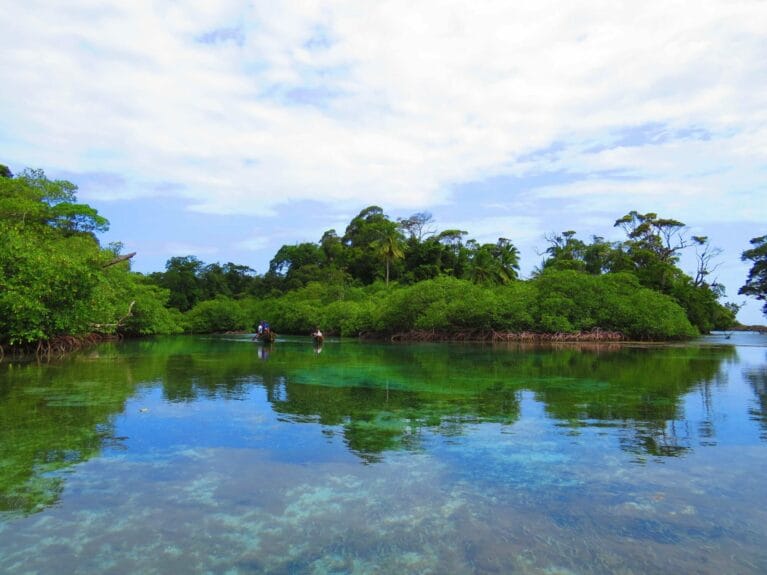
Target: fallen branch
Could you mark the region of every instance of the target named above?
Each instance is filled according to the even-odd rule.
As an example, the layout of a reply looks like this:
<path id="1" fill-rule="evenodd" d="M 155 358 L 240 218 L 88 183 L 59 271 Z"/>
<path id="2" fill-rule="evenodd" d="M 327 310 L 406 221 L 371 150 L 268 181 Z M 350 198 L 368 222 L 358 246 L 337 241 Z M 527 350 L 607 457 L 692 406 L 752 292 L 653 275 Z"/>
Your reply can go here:
<path id="1" fill-rule="evenodd" d="M 136 255 L 136 251 L 128 254 L 122 255 L 115 258 L 109 262 L 103 265 L 102 268 L 106 268 L 115 265 L 119 263 L 130 259 Z"/>
<path id="2" fill-rule="evenodd" d="M 129 305 L 126 315 L 121 318 L 115 323 L 98 324 L 94 323 L 90 325 L 94 330 L 102 331 L 106 328 L 115 331 L 121 327 L 123 323 L 128 317 L 132 316 L 132 309 L 136 302 L 134 299 Z"/>

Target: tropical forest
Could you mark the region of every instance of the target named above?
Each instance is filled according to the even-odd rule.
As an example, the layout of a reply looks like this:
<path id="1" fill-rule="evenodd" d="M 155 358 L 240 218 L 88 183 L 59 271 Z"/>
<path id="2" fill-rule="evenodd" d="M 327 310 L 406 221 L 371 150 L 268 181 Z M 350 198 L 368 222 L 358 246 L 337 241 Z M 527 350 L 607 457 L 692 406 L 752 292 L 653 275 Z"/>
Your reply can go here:
<path id="1" fill-rule="evenodd" d="M 366 206 L 342 230 L 328 229 L 317 241 L 282 245 L 263 274 L 238 263 L 206 263 L 193 255 L 169 258 L 164 270 L 146 274 L 131 271 L 131 260 L 140 255 L 125 253 L 120 243 L 100 244 L 99 234 L 109 228 L 108 219 L 87 204 L 77 202 L 77 186 L 69 181 L 49 179 L 42 170 L 27 169 L 17 174 L 0 165 L 0 345 L 3 353 L 77 346 L 91 338 L 184 333 L 252 332 L 263 318 L 280 334 L 307 334 L 319 325 L 326 334 L 387 339 L 480 340 L 489 338 L 666 340 L 685 339 L 735 325 L 738 305 L 726 302 L 723 287 L 711 278 L 720 251 L 703 236 L 690 235 L 685 223 L 653 213 L 617 214 L 614 225 L 624 236 L 619 242 L 568 230 L 546 237 L 548 245 L 530 278 L 520 278 L 520 254 L 511 236 L 488 244 L 472 239 L 470 230 L 439 229 L 428 211 L 393 220 L 380 206 Z M 740 293 L 765 299 L 767 236 L 754 239 L 742 257 L 754 263 Z M 694 254 L 695 269 L 682 270 L 679 262 L 685 253 Z"/>

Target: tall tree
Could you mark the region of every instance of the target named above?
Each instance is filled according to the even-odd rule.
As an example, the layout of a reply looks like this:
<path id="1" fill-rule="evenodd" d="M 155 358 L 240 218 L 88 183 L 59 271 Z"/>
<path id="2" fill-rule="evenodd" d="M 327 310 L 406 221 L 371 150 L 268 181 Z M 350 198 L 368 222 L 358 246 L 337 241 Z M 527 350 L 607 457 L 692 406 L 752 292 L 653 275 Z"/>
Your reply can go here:
<path id="1" fill-rule="evenodd" d="M 227 279 L 223 267 L 218 263 L 214 263 L 203 266 L 199 273 L 200 301 L 212 299 L 219 295 L 230 297 L 233 295 L 228 285 Z"/>
<path id="2" fill-rule="evenodd" d="M 320 281 L 324 278 L 325 255 L 321 247 L 314 243 L 304 242 L 293 245 L 283 245 L 278 251 L 270 262 L 270 267 L 267 276 L 280 279 L 279 283 L 283 290 L 290 290 L 302 287 L 311 281 Z"/>
<path id="3" fill-rule="evenodd" d="M 559 269 L 574 269 L 580 271 L 584 270 L 586 266 L 584 259 L 586 245 L 580 240 L 575 237 L 576 232 L 572 230 L 561 232 L 561 235 L 553 234 L 544 237 L 551 245 L 545 250 L 549 257 L 544 261 L 543 266 L 544 269 L 554 268 Z"/>
<path id="4" fill-rule="evenodd" d="M 463 242 L 463 238 L 468 235 L 467 231 L 455 229 L 448 229 L 439 233 L 435 238 L 444 248 L 441 260 L 441 269 L 448 275 L 459 278 L 464 277 L 469 264 L 469 251 Z"/>
<path id="5" fill-rule="evenodd" d="M 320 247 L 324 255 L 325 262 L 331 266 L 341 267 L 343 264 L 344 246 L 341 239 L 334 228 L 325 232 L 320 240 Z"/>
<path id="6" fill-rule="evenodd" d="M 381 240 L 399 232 L 396 223 L 391 221 L 379 206 L 369 206 L 361 211 L 350 223 L 346 229 L 342 241 L 346 249 L 345 253 L 347 270 L 354 279 L 364 284 L 371 284 L 376 278 L 381 277 L 380 266 L 381 255 L 379 251 L 379 244 Z"/>
<path id="7" fill-rule="evenodd" d="M 640 214 L 634 210 L 614 222 L 614 227 L 621 227 L 629 237 L 624 243 L 626 253 L 633 264 L 635 273 L 643 285 L 667 293 L 672 289 L 674 282 L 681 272 L 676 266 L 680 256 L 680 252 L 691 244 L 686 236 L 686 225 L 674 219 L 660 218 L 654 213 Z"/>
<path id="8" fill-rule="evenodd" d="M 233 263 L 228 261 L 222 268 L 229 291 L 234 295 L 241 295 L 249 292 L 252 286 L 255 274 L 255 270 L 247 266 Z"/>
<path id="9" fill-rule="evenodd" d="M 372 243 L 373 247 L 384 260 L 385 264 L 385 282 L 388 287 L 390 276 L 390 267 L 393 262 L 404 257 L 402 237 L 396 229 L 387 230 L 385 235 Z"/>
<path id="10" fill-rule="evenodd" d="M 204 263 L 194 256 L 171 257 L 166 263 L 166 271 L 158 276 L 160 286 L 170 290 L 169 305 L 183 311 L 189 310 L 201 299 L 202 293 L 201 284 L 199 276 L 203 269 Z"/>
<path id="11" fill-rule="evenodd" d="M 468 278 L 478 284 L 507 284 L 516 279 L 519 266 L 518 250 L 507 238 L 499 238 L 495 244 L 490 243 L 480 244 L 474 240 L 469 240 L 466 245 L 469 255 Z"/>
<path id="12" fill-rule="evenodd" d="M 164 307 L 166 292 L 142 283 L 143 277 L 130 272 L 126 256 L 118 256 L 120 245 L 114 244 L 107 249 L 101 248 L 94 232 L 105 229 L 108 222 L 89 206 L 76 203 L 76 186 L 70 182 L 48 179 L 41 170 L 25 170 L 16 177 L 0 177 L 0 306 L 0 345 L 20 345 L 48 340 L 61 335 L 78 335 L 95 331 L 105 333 L 154 333 L 176 329 L 172 315 Z"/>
<path id="13" fill-rule="evenodd" d="M 752 296 L 761 301 L 766 301 L 762 309 L 763 313 L 767 316 L 767 234 L 750 240 L 752 248 L 744 251 L 741 257 L 742 261 L 749 261 L 753 262 L 746 281 L 744 285 L 739 289 L 739 294 Z"/>
<path id="14" fill-rule="evenodd" d="M 694 244 L 697 264 L 695 276 L 693 283 L 695 287 L 700 287 L 706 285 L 714 285 L 717 281 L 709 282 L 707 278 L 720 267 L 719 263 L 714 264 L 712 260 L 722 254 L 722 248 L 712 247 L 707 236 L 692 236 L 692 240 Z"/>
<path id="15" fill-rule="evenodd" d="M 42 170 L 26 169 L 15 177 L 6 177 L 0 178 L 2 185 L 0 192 L 0 218 L 8 218 L 24 224 L 40 225 L 58 230 L 66 235 L 83 234 L 91 235 L 108 230 L 109 222 L 90 206 L 76 202 L 77 185 L 65 180 L 49 180 Z"/>
<path id="16" fill-rule="evenodd" d="M 432 213 L 427 212 L 419 212 L 407 218 L 398 218 L 397 222 L 401 230 L 406 233 L 409 237 L 413 238 L 420 242 L 434 234 L 436 230 L 432 227 L 433 221 Z"/>
<path id="17" fill-rule="evenodd" d="M 636 211 L 632 211 L 615 221 L 614 227 L 621 227 L 626 233 L 629 239 L 630 248 L 650 251 L 660 260 L 665 263 L 677 263 L 679 252 L 690 244 L 686 236 L 686 228 L 685 224 L 677 220 L 666 218 L 660 218 L 654 213 L 641 214 Z"/>
<path id="18" fill-rule="evenodd" d="M 269 271 L 287 278 L 301 268 L 310 265 L 320 266 L 324 263 L 325 259 L 324 253 L 317 244 L 309 242 L 304 242 L 293 245 L 283 245 L 278 251 L 270 262 Z"/>
<path id="19" fill-rule="evenodd" d="M 492 252 L 498 264 L 501 283 L 507 283 L 518 278 L 519 262 L 519 251 L 508 238 L 499 238 L 496 243 Z"/>
<path id="20" fill-rule="evenodd" d="M 424 241 L 419 241 L 415 236 L 409 236 L 405 243 L 403 267 L 404 271 L 402 278 L 407 283 L 413 283 L 437 277 L 444 271 L 444 252 L 446 248 L 433 235 Z"/>
<path id="21" fill-rule="evenodd" d="M 605 241 L 603 237 L 594 235 L 590 244 L 586 244 L 583 250 L 583 259 L 586 271 L 591 274 L 598 275 L 603 273 L 625 271 L 631 269 L 631 264 L 625 252 L 621 249 L 620 244 L 615 244 Z"/>

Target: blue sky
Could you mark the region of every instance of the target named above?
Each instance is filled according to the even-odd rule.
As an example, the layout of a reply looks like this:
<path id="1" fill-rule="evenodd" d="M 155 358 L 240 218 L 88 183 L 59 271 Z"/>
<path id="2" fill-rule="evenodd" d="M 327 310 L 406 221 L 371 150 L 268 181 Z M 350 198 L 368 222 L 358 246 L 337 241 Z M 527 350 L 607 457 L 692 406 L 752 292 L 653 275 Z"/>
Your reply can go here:
<path id="1" fill-rule="evenodd" d="M 32 166 L 78 183 L 80 199 L 98 208 L 113 224 L 104 241 L 121 240 L 136 256 L 133 269 L 146 272 L 162 269 L 169 256 L 194 254 L 206 262 L 241 262 L 262 273 L 281 244 L 318 240 L 326 229 L 343 227 L 365 206 L 376 204 L 393 218 L 429 210 L 439 229 L 460 228 L 483 242 L 507 236 L 520 248 L 524 275 L 540 263 L 546 234 L 573 229 L 585 240 L 594 234 L 621 239 L 612 222 L 632 209 L 677 219 L 724 250 L 716 275 L 735 302 L 749 266 L 738 259 L 751 238 L 767 232 L 767 4 L 761 0 L 609 2 L 586 0 L 577 3 L 441 0 L 253 2 L 159 1 L 0 1 L 8 17 L 0 25 L 0 161 L 16 171 Z M 745 322 L 763 321 L 757 302 L 750 301 L 738 317 Z"/>

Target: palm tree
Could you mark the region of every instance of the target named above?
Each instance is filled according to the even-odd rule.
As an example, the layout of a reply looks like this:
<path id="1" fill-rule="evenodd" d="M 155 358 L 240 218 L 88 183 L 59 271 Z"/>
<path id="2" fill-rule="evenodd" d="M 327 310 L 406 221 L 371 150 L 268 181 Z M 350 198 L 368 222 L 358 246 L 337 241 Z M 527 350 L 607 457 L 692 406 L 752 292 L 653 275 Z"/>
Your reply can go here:
<path id="1" fill-rule="evenodd" d="M 518 278 L 519 253 L 516 247 L 506 238 L 500 238 L 496 244 L 478 244 L 474 239 L 466 243 L 471 255 L 468 276 L 474 283 L 490 285 L 497 284 L 505 285 Z"/>
<path id="2" fill-rule="evenodd" d="M 472 259 L 469 271 L 469 277 L 473 282 L 481 285 L 494 283 L 493 279 L 495 276 L 495 269 L 496 265 L 488 251 L 483 250 L 476 253 Z"/>
<path id="3" fill-rule="evenodd" d="M 402 236 L 396 229 L 392 229 L 385 232 L 382 237 L 371 244 L 375 251 L 384 259 L 386 268 L 385 276 L 385 280 L 387 287 L 389 283 L 391 263 L 404 257 L 404 252 L 402 242 Z"/>
<path id="4" fill-rule="evenodd" d="M 519 251 L 508 238 L 499 238 L 493 251 L 493 254 L 499 266 L 498 275 L 501 283 L 505 284 L 517 279 L 519 267 Z"/>

